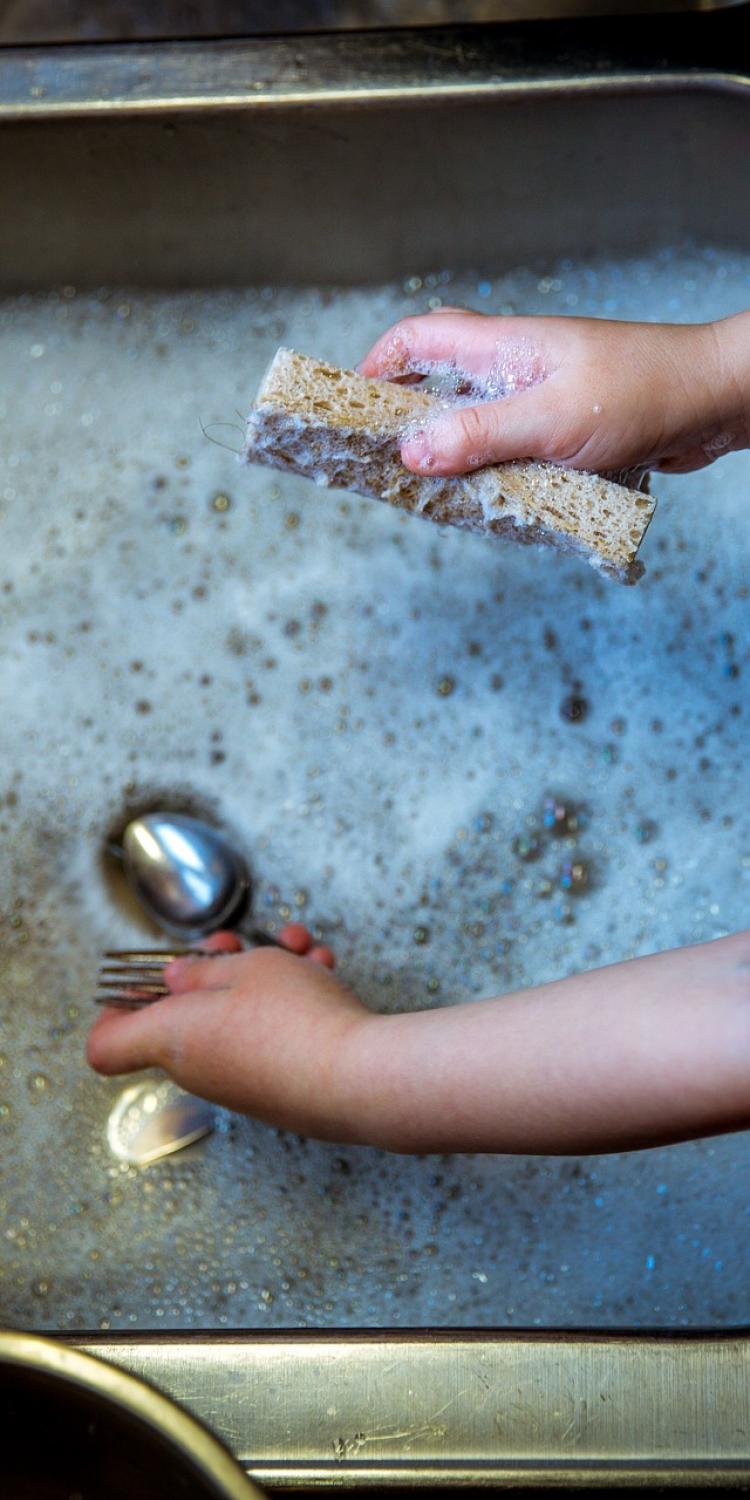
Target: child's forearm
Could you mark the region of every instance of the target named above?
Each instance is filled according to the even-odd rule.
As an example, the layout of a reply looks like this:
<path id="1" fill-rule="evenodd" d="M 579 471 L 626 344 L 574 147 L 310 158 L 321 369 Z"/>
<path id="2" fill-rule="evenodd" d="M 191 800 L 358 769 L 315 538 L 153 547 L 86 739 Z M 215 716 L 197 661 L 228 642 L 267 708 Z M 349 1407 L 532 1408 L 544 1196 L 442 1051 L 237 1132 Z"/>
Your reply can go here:
<path id="1" fill-rule="evenodd" d="M 721 414 L 729 444 L 735 447 L 750 447 L 750 310 L 710 324 L 715 339 L 718 358 L 717 363 L 720 392 Z"/>
<path id="2" fill-rule="evenodd" d="M 500 999 L 460 1005 L 448 1009 L 370 1018 L 351 1031 L 344 1063 L 344 1131 L 348 1139 L 402 1152 L 474 1151 L 566 1154 L 619 1151 L 750 1127 L 750 932 L 699 946 L 624 963 Z"/>

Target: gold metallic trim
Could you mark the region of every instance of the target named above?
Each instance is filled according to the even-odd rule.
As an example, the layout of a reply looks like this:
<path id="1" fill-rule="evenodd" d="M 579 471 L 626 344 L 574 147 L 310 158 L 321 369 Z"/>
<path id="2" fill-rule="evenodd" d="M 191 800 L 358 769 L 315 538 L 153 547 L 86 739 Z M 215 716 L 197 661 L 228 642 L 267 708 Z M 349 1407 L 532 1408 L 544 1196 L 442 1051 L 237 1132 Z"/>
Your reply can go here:
<path id="1" fill-rule="evenodd" d="M 745 1486 L 750 1484 L 750 1337 L 413 1332 L 298 1333 L 148 1337 L 81 1336 L 79 1346 L 160 1387 L 214 1430 L 260 1485 L 276 1488 L 330 1484 L 364 1487 L 489 1485 L 624 1486 Z"/>
<path id="2" fill-rule="evenodd" d="M 161 1435 L 193 1464 L 226 1500 L 259 1500 L 259 1492 L 238 1468 L 236 1462 L 207 1429 L 160 1391 L 145 1385 L 130 1372 L 122 1369 L 116 1361 L 107 1361 L 99 1349 L 88 1353 L 42 1337 L 15 1332 L 0 1333 L 0 1364 L 34 1370 L 99 1396 Z"/>

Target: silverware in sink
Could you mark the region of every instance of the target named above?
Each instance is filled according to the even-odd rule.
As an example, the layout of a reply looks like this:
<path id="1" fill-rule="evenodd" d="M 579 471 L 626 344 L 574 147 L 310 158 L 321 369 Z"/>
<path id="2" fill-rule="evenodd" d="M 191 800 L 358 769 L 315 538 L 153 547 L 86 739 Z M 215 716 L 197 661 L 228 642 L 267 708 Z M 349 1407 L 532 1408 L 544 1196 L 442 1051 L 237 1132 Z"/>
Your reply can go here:
<path id="1" fill-rule="evenodd" d="M 124 830 L 121 847 L 113 850 L 122 860 L 130 887 L 141 905 L 164 930 L 189 942 L 224 927 L 237 930 L 254 946 L 281 946 L 275 938 L 247 922 L 251 891 L 250 873 L 242 856 L 217 830 L 195 818 L 176 813 L 152 812 L 132 820 Z M 110 1149 L 124 1160 L 143 1166 L 194 1142 L 213 1131 L 216 1116 L 212 1105 L 191 1095 L 165 1079 L 163 1087 L 147 1089 L 145 1115 L 131 1087 L 120 1098 L 109 1116 L 107 1136 Z M 188 949 L 112 950 L 105 954 L 94 1003 L 122 1010 L 137 1010 L 160 1000 L 170 992 L 164 981 L 164 968 L 172 959 L 195 951 Z"/>
<path id="2" fill-rule="evenodd" d="M 120 852 L 129 884 L 143 907 L 166 932 L 191 941 L 223 927 L 237 930 L 253 945 L 281 946 L 273 936 L 246 922 L 252 888 L 245 859 L 218 830 L 195 818 L 171 812 L 150 812 L 131 821 L 125 828 Z"/>
<path id="3" fill-rule="evenodd" d="M 171 950 L 110 950 L 105 953 L 99 974 L 99 991 L 95 997 L 95 1004 L 128 1010 L 141 1009 L 167 996 L 170 992 L 164 980 L 164 970 L 167 964 L 180 956 L 195 956 L 195 949 Z"/>

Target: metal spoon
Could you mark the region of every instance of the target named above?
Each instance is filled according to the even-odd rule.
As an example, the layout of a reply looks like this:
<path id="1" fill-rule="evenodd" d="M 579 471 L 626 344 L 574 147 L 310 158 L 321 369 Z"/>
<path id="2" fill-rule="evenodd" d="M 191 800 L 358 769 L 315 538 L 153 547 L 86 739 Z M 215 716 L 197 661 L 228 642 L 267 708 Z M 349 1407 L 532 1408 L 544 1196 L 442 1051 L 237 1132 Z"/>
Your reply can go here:
<path id="1" fill-rule="evenodd" d="M 129 822 L 122 837 L 122 858 L 131 889 L 146 910 L 168 933 L 191 941 L 220 928 L 237 930 L 256 946 L 281 946 L 273 936 L 241 921 L 247 914 L 251 891 L 250 875 L 244 859 L 219 831 L 200 821 L 182 814 L 151 812 Z"/>
<path id="2" fill-rule="evenodd" d="M 188 816 L 167 812 L 146 814 L 128 823 L 120 846 L 111 851 L 121 857 L 130 886 L 145 910 L 168 932 L 188 941 L 222 928 L 238 929 L 255 945 L 282 946 L 269 934 L 250 926 L 239 926 L 247 912 L 252 888 L 245 860 L 216 829 Z M 139 1084 L 126 1090 L 112 1110 L 106 1135 L 111 1152 L 119 1158 L 142 1167 L 183 1148 L 213 1132 L 217 1115 L 213 1106 L 165 1080 L 158 1084 Z"/>
<path id="3" fill-rule="evenodd" d="M 106 1135 L 110 1151 L 118 1159 L 137 1166 L 146 1166 L 193 1144 L 211 1133 L 215 1129 L 216 1115 L 213 1105 L 184 1091 L 167 1078 L 143 1081 L 127 1087 L 108 1116 Z"/>

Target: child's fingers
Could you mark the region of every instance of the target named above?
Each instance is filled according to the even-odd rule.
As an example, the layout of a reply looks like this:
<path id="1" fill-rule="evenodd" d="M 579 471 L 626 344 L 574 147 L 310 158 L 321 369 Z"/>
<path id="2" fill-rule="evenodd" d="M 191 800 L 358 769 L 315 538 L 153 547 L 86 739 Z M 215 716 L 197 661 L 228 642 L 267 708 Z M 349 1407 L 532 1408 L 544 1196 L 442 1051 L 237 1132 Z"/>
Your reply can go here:
<path id="1" fill-rule="evenodd" d="M 227 989 L 242 972 L 250 957 L 246 952 L 225 953 L 216 948 L 208 957 L 200 955 L 181 957 L 168 964 L 164 971 L 164 979 L 171 992 L 177 995 L 200 989 L 210 991 Z"/>
<path id="2" fill-rule="evenodd" d="M 115 1008 L 103 1009 L 91 1029 L 86 1046 L 86 1056 L 91 1066 L 101 1073 L 117 1073 L 137 1070 L 158 1063 L 157 1052 L 164 1039 L 164 1001 L 139 1011 L 127 1012 Z M 175 962 L 190 966 L 176 976 L 177 984 L 172 984 L 173 992 L 195 990 L 200 974 L 208 972 L 213 976 L 218 966 L 216 959 L 202 961 L 198 951 L 195 957 Z M 200 941 L 200 951 L 224 955 L 236 955 L 242 951 L 242 943 L 236 933 L 221 931 L 209 935 Z M 226 987 L 226 973 L 222 966 L 219 972 L 222 981 L 221 988 Z"/>
<path id="3" fill-rule="evenodd" d="M 300 923 L 288 923 L 280 931 L 278 935 L 279 939 L 288 950 L 300 956 L 307 955 L 313 943 L 313 938 L 306 926 Z"/>
<path id="4" fill-rule="evenodd" d="M 175 960 L 165 969 L 165 979 L 173 993 L 182 994 L 196 989 L 215 990 L 225 989 L 243 975 L 247 956 L 239 938 L 231 932 L 218 932 L 201 941 L 200 948 L 196 955 Z M 326 946 L 315 945 L 313 936 L 303 923 L 289 923 L 282 928 L 278 936 L 283 947 L 296 956 L 308 957 L 330 968 L 334 967 L 335 960 L 331 950 Z M 200 953 L 211 952 L 211 958 L 203 960 Z M 244 963 L 240 967 L 236 961 L 241 954 Z"/>
<path id="5" fill-rule="evenodd" d="M 335 957 L 333 951 L 326 945 L 315 944 L 313 936 L 307 927 L 300 923 L 289 923 L 279 931 L 279 939 L 289 951 L 301 957 L 305 957 L 330 969 L 335 968 Z"/>
<path id="6" fill-rule="evenodd" d="M 315 962 L 331 970 L 335 969 L 335 956 L 332 950 L 326 945 L 317 945 L 311 949 L 306 956 L 313 962 Z"/>
<path id="7" fill-rule="evenodd" d="M 160 1067 L 179 1084 L 206 1097 L 222 1098 L 222 1079 L 236 1053 L 236 1038 L 227 1029 L 229 1023 L 236 1028 L 236 1012 L 226 991 L 196 989 L 184 994 L 171 996 L 137 1012 L 105 1011 L 89 1032 L 86 1048 L 87 1060 L 94 1070 L 106 1076 L 128 1073 L 151 1067 Z"/>
<path id="8" fill-rule="evenodd" d="M 440 414 L 406 439 L 402 445 L 401 456 L 406 466 L 417 473 L 432 475 L 458 474 L 494 463 L 520 459 L 555 457 L 555 435 L 558 425 L 553 401 L 548 385 L 534 387 L 503 400 L 456 408 Z"/>
<path id="9" fill-rule="evenodd" d="M 211 933 L 195 945 L 198 952 L 213 952 L 236 953 L 243 950 L 243 944 L 239 936 L 235 932 L 224 930 Z"/>
<path id="10" fill-rule="evenodd" d="M 187 1060 L 197 1058 L 208 1075 L 212 1055 L 222 1049 L 216 1047 L 216 1027 L 220 1030 L 226 1011 L 225 1002 L 240 993 L 238 984 L 262 978 L 272 985 L 275 977 L 274 968 L 279 956 L 274 949 L 263 949 L 212 958 L 206 957 L 182 958 L 167 966 L 164 974 L 172 994 L 138 1011 L 104 1010 L 90 1031 L 86 1049 L 87 1060 L 96 1071 L 106 1074 L 128 1072 L 152 1066 L 162 1066 L 177 1082 L 182 1081 Z"/>
<path id="11" fill-rule="evenodd" d="M 112 1009 L 103 1011 L 89 1033 L 86 1045 L 86 1056 L 90 1066 L 98 1072 L 107 1076 L 130 1072 L 156 1065 L 161 1065 L 167 1048 L 172 1018 L 166 1015 L 170 1001 L 161 1001 L 140 1011 L 124 1012 Z M 170 1024 L 168 1029 L 165 1025 L 165 1016 Z"/>
<path id="12" fill-rule="evenodd" d="M 313 936 L 307 927 L 299 923 L 289 923 L 279 931 L 279 939 L 288 950 L 301 957 L 305 957 L 330 969 L 335 968 L 335 955 L 328 945 L 316 945 Z"/>
<path id="13" fill-rule="evenodd" d="M 460 309 L 444 308 L 432 313 L 403 319 L 385 332 L 359 364 L 358 372 L 368 377 L 395 379 L 427 370 L 433 364 L 449 364 L 473 374 L 487 374 L 492 364 L 495 351 L 494 339 L 488 342 L 487 321 L 483 315 Z"/>

